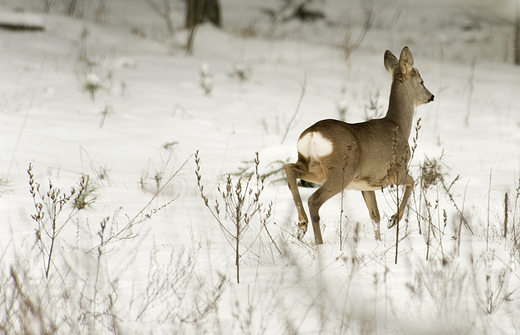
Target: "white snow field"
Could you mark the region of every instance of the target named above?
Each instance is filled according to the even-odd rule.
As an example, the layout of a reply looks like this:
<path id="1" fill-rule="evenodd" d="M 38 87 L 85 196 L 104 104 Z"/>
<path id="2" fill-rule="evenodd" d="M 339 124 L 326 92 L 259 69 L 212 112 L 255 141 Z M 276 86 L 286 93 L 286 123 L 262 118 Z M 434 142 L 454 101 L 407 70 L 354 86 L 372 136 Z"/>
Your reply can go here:
<path id="1" fill-rule="evenodd" d="M 184 1 L 171 1 L 175 33 L 169 36 L 165 22 L 145 0 L 80 1 L 76 15 L 66 15 L 67 1 L 5 0 L 0 1 L 0 20 L 12 23 L 43 25 L 44 31 L 0 29 L 0 333 L 5 334 L 518 334 L 520 328 L 520 66 L 512 64 L 516 0 L 413 1 L 409 0 L 316 0 L 306 7 L 326 16 L 315 21 L 271 20 L 267 12 L 278 13 L 285 1 L 221 0 L 222 29 L 204 23 L 197 28 L 191 56 L 185 52 Z M 404 189 L 395 187 L 376 192 L 382 219 L 382 241 L 376 243 L 370 218 L 360 192 L 348 191 L 329 200 L 320 210 L 324 245 L 315 245 L 312 224 L 301 242 L 296 237 L 297 215 L 282 165 L 297 160 L 296 142 L 301 132 L 320 119 L 339 118 L 351 123 L 385 115 L 392 76 L 384 69 L 383 56 L 387 49 L 397 54 L 408 45 L 427 88 L 435 95 L 435 101 L 417 108 L 410 143 L 415 148 L 409 170 L 417 182 L 399 229 L 385 227 Z M 300 187 L 304 203 L 316 189 Z M 366 31 L 362 32 L 369 14 L 371 20 Z"/>

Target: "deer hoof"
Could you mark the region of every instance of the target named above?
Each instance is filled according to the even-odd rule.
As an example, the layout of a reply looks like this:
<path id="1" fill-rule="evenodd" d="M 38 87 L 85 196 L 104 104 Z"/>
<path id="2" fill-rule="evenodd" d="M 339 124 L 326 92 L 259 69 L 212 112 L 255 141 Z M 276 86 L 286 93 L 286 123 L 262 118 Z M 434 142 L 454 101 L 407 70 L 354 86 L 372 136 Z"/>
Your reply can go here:
<path id="1" fill-rule="evenodd" d="M 300 221 L 298 224 L 297 236 L 298 240 L 302 240 L 306 232 L 307 228 L 307 222 L 303 221 Z"/>
<path id="2" fill-rule="evenodd" d="M 394 214 L 390 219 L 388 223 L 388 227 L 389 229 L 396 225 L 398 221 L 398 215 L 396 214 Z"/>

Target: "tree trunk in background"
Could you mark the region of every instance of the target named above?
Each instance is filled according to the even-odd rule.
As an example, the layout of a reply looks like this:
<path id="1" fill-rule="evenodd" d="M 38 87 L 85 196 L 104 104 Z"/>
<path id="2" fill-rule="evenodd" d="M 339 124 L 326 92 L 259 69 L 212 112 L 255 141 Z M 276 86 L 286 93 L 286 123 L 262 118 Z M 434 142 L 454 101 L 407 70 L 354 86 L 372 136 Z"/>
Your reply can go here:
<path id="1" fill-rule="evenodd" d="M 193 28 L 197 25 L 207 20 L 219 27 L 221 26 L 220 10 L 220 6 L 218 0 L 186 0 L 187 9 L 186 12 L 186 28 Z"/>

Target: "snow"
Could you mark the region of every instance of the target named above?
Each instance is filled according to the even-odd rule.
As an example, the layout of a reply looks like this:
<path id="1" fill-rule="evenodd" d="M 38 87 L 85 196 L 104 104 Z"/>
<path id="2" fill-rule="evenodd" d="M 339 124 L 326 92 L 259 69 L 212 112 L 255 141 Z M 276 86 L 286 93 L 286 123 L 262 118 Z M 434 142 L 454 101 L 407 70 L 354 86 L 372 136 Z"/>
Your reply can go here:
<path id="1" fill-rule="evenodd" d="M 513 334 L 520 328 L 520 254 L 511 232 L 519 226 L 518 190 L 520 175 L 520 67 L 512 65 L 512 0 L 493 7 L 483 0 L 445 1 L 385 1 L 374 4 L 374 23 L 359 48 L 346 55 L 343 46 L 347 32 L 357 38 L 363 23 L 363 4 L 335 0 L 316 1 L 311 8 L 324 11 L 329 21 L 272 23 L 260 8 L 276 9 L 281 1 L 222 0 L 223 30 L 204 24 L 197 29 L 193 55 L 187 55 L 180 46 L 184 41 L 182 5 L 176 4 L 172 16 L 178 32 L 171 40 L 162 21 L 143 0 L 108 0 L 106 22 L 98 23 L 89 11 L 81 18 L 66 16 L 57 8 L 42 14 L 40 1 L 3 1 L 0 21 L 46 26 L 44 31 L 2 31 L 0 35 L 0 110 L 0 232 L 1 286 L 14 288 L 11 266 L 23 280 L 22 293 L 40 303 L 41 313 L 34 312 L 25 326 L 34 329 L 50 326 L 44 322 L 55 320 L 59 333 L 112 333 L 333 334 Z M 460 176 L 450 189 L 452 201 L 439 183 L 426 191 L 435 227 L 430 244 L 425 243 L 429 228 L 418 220 L 427 210 L 418 186 L 410 198 L 408 220 L 400 222 L 398 262 L 394 265 L 396 229 L 386 229 L 385 222 L 395 211 L 395 188 L 376 193 L 382 218 L 382 242 L 374 241 L 370 217 L 359 192 L 347 191 L 329 200 L 321 209 L 324 246 L 314 246 L 312 227 L 301 242 L 295 238 L 297 215 L 283 172 L 283 164 L 296 161 L 296 143 L 301 132 L 320 119 L 339 118 L 342 110 L 347 122 L 364 121 L 369 102 L 378 94 L 377 107 L 386 111 L 391 79 L 382 62 L 385 49 L 397 54 L 408 44 L 426 86 L 435 96 L 435 102 L 418 107 L 415 120 L 422 119 L 410 172 L 417 179 L 425 157 L 440 159 L 447 185 Z M 44 260 L 35 239 L 35 207 L 29 189 L 28 163 L 44 194 L 50 181 L 65 192 L 78 185 L 80 177 L 87 174 L 94 190 L 92 204 L 72 218 L 58 236 L 50 279 L 45 279 Z M 255 178 L 255 158 L 258 151 L 258 173 L 267 175 L 259 198 L 264 212 L 272 203 L 272 212 L 265 226 L 254 216 L 241 244 L 240 281 L 237 285 L 234 249 L 222 229 L 234 229 L 221 196 L 228 173 L 236 186 L 240 172 L 255 193 L 263 183 Z M 505 192 L 509 196 L 510 237 L 502 238 Z M 202 189 L 209 200 L 207 208 L 199 191 L 194 154 L 198 151 Z M 474 235 L 462 224 L 461 238 L 457 237 L 462 211 Z M 219 200 L 223 226 L 211 215 Z M 300 188 L 304 204 L 315 189 Z M 3 308 L 8 304 L 10 294 L 3 294 Z M 58 222 L 65 222 L 69 206 Z M 305 93 L 298 109 L 298 101 L 303 88 Z M 22 306 L 14 315 L 25 315 Z M 490 20 L 473 20 L 488 15 Z"/>

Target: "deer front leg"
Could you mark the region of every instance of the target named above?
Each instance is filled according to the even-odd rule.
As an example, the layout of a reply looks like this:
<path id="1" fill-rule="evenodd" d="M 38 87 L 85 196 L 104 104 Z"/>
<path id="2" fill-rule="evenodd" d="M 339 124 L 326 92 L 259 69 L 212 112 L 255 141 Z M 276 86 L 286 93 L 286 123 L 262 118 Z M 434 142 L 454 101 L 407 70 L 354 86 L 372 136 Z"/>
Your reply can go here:
<path id="1" fill-rule="evenodd" d="M 399 222 L 400 222 L 404 214 L 407 205 L 408 199 L 413 189 L 414 185 L 414 179 L 408 173 L 401 185 L 406 185 L 406 187 L 404 195 L 402 199 L 397 213 L 393 215 L 390 219 L 388 223 L 388 228 L 391 228 Z"/>
<path id="2" fill-rule="evenodd" d="M 375 239 L 379 241 L 381 240 L 380 229 L 380 215 L 377 204 L 375 193 L 374 191 L 362 191 L 362 194 L 369 212 L 369 214 L 372 220 L 375 235 Z"/>
<path id="3" fill-rule="evenodd" d="M 303 174 L 305 174 L 305 165 L 298 163 L 293 164 L 286 164 L 285 167 L 288 184 L 290 190 L 298 213 L 298 226 L 297 237 L 300 241 L 305 234 L 307 230 L 308 224 L 308 219 L 304 209 L 300 194 L 298 188 L 297 182 L 297 178 Z"/>

